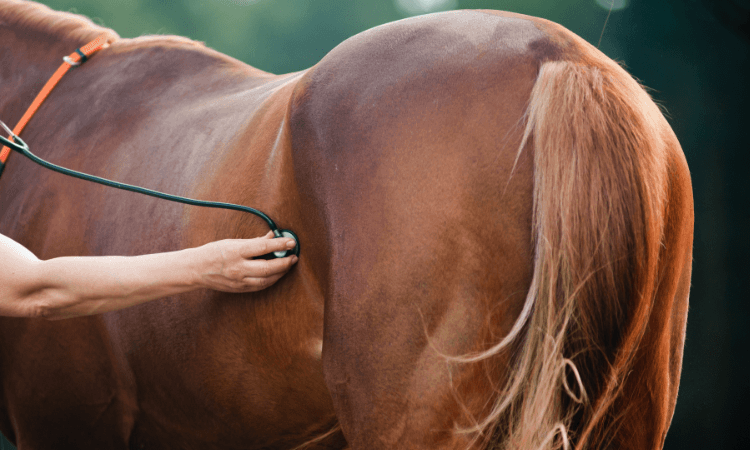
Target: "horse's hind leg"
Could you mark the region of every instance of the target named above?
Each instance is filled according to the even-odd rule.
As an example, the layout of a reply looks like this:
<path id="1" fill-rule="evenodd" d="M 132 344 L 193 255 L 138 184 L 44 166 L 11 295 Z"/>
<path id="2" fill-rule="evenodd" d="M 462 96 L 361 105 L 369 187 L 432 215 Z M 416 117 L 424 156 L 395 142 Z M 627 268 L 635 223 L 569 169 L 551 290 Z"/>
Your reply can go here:
<path id="1" fill-rule="evenodd" d="M 452 434 L 452 422 L 457 416 L 456 406 L 451 401 L 450 385 L 445 365 L 436 354 L 430 352 L 422 330 L 418 311 L 388 311 L 375 307 L 358 308 L 363 317 L 359 318 L 351 311 L 337 311 L 334 318 L 330 319 L 324 359 L 326 378 L 345 435 L 352 449 L 409 448 L 451 448 L 457 440 Z M 382 317 L 395 326 L 385 324 L 375 317 Z M 435 389 L 438 384 L 443 389 Z"/>
<path id="2" fill-rule="evenodd" d="M 488 415 L 497 397 L 496 389 L 503 384 L 509 351 L 478 363 L 452 363 L 445 355 L 460 356 L 487 349 L 509 333 L 522 307 L 531 280 L 530 200 L 527 205 L 497 205 L 498 211 L 513 211 L 496 222 L 504 231 L 471 230 L 424 215 L 411 217 L 410 230 L 377 230 L 377 219 L 363 220 L 361 226 L 348 226 L 333 264 L 331 290 L 326 302 L 323 358 L 325 379 L 345 436 L 352 449 L 437 449 L 481 447 L 491 436 L 491 425 L 484 433 L 472 432 Z M 520 160 L 517 175 L 509 186 L 508 202 L 528 199 L 529 161 Z M 346 256 L 349 248 L 356 248 L 356 255 Z M 336 263 L 337 257 L 347 263 L 339 267 Z M 521 218 L 509 219 L 515 213 Z"/>
<path id="3" fill-rule="evenodd" d="M 461 355 L 478 350 L 480 343 L 490 342 L 492 336 L 486 332 L 492 313 L 479 289 L 465 284 L 429 289 L 426 281 L 439 273 L 425 274 L 408 280 L 406 276 L 393 279 L 391 285 L 370 286 L 369 292 L 359 296 L 333 298 L 327 312 L 324 348 L 324 369 L 327 383 L 345 436 L 353 449 L 453 449 L 479 448 L 489 438 L 488 434 L 471 431 L 487 414 L 496 397 L 491 376 L 501 381 L 493 367 L 504 367 L 502 356 L 479 363 L 450 363 L 442 354 Z M 526 291 L 521 287 L 519 294 L 506 296 L 507 301 L 494 311 L 495 322 L 505 322 L 501 328 L 506 332 L 511 320 L 501 320 L 502 315 L 514 319 Z M 412 283 L 411 289 L 396 291 L 404 283 Z M 519 286 L 524 282 L 521 275 L 516 279 Z"/>

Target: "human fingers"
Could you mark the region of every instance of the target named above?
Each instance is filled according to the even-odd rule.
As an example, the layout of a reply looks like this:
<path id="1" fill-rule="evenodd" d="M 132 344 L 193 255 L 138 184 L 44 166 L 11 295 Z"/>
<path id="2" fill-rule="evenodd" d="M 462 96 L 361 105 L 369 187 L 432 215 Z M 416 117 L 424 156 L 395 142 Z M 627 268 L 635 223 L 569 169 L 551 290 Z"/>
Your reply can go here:
<path id="1" fill-rule="evenodd" d="M 247 292 L 258 291 L 269 287 L 278 281 L 285 273 L 281 273 L 270 277 L 248 277 L 243 280 L 243 286 L 242 291 Z"/>
<path id="2" fill-rule="evenodd" d="M 295 240 L 291 238 L 268 238 L 268 234 L 267 237 L 244 240 L 240 241 L 240 248 L 239 253 L 244 258 L 251 258 L 264 255 L 269 253 L 293 249 L 296 244 Z"/>
<path id="3" fill-rule="evenodd" d="M 278 275 L 282 275 L 288 271 L 298 260 L 297 255 L 287 256 L 287 257 L 268 260 L 258 259 L 246 261 L 244 264 L 244 271 L 245 277 L 258 278 L 263 278 L 272 277 Z"/>

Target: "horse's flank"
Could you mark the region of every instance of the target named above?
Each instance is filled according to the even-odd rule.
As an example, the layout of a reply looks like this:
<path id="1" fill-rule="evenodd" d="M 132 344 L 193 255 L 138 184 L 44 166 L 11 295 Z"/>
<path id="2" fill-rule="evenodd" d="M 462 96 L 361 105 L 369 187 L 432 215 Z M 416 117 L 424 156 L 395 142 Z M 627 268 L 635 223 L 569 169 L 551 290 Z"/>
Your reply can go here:
<path id="1" fill-rule="evenodd" d="M 456 448 L 498 446 L 505 448 L 603 447 L 660 449 L 674 409 L 680 370 L 690 272 L 692 209 L 689 174 L 675 135 L 646 93 L 623 69 L 564 28 L 540 19 L 507 13 L 462 11 L 405 20 L 370 30 L 341 44 L 309 71 L 281 76 L 270 75 L 186 39 L 167 37 L 122 38 L 79 17 L 26 2 L 1 0 L 0 113 L 6 123 L 17 119 L 63 56 L 102 33 L 110 33 L 112 44 L 66 77 L 22 135 L 38 154 L 73 168 L 182 195 L 254 205 L 299 234 L 305 252 L 295 270 L 266 292 L 242 296 L 204 292 L 160 301 L 116 313 L 56 323 L 0 318 L 0 430 L 23 450 L 64 446 L 98 448 L 291 448 L 309 441 L 307 448 Z M 0 230 L 42 256 L 143 253 L 176 249 L 226 237 L 249 237 L 265 234 L 261 221 L 235 213 L 199 210 L 109 190 L 45 172 L 21 159 L 12 157 L 0 183 Z"/>

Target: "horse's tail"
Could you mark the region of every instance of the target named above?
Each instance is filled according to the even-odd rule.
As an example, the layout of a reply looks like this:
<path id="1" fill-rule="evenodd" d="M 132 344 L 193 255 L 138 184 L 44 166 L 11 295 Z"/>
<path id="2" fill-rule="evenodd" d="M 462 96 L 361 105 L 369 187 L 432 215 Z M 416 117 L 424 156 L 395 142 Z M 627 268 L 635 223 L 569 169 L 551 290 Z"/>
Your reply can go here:
<path id="1" fill-rule="evenodd" d="M 513 340 L 519 342 L 508 382 L 485 425 L 495 426 L 495 440 L 505 449 L 600 448 L 628 443 L 627 448 L 660 448 L 671 418 L 680 369 L 687 305 L 692 236 L 692 197 L 685 159 L 665 119 L 643 88 L 615 63 L 607 60 L 594 66 L 568 61 L 543 62 L 530 98 L 521 150 L 529 143 L 534 152 L 533 231 L 535 254 L 532 283 L 524 309 L 511 334 L 482 357 L 497 353 Z M 665 257 L 680 268 L 665 269 L 660 259 Z M 673 246 L 660 253 L 666 242 Z M 667 291 L 659 283 L 669 283 Z"/>

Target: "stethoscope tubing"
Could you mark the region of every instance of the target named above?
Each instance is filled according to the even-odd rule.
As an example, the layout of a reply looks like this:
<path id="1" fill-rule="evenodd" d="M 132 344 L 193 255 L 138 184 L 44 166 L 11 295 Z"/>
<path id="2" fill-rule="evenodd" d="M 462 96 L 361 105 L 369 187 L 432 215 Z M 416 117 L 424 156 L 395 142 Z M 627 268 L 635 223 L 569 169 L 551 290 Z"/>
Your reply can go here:
<path id="1" fill-rule="evenodd" d="M 13 140 L 0 136 L 0 142 L 38 164 L 44 167 L 59 173 L 80 179 L 93 182 L 118 189 L 134 192 L 166 200 L 195 206 L 233 210 L 254 214 L 264 220 L 273 232 L 275 237 L 293 237 L 298 245 L 290 252 L 299 255 L 299 242 L 295 234 L 289 230 L 279 230 L 274 221 L 263 212 L 250 207 L 229 203 L 198 200 L 166 193 L 115 181 L 66 168 L 49 162 L 33 154 L 26 143 L 9 129 L 1 120 L 0 124 L 9 134 Z"/>

